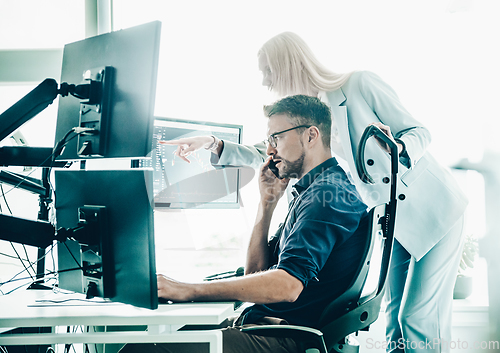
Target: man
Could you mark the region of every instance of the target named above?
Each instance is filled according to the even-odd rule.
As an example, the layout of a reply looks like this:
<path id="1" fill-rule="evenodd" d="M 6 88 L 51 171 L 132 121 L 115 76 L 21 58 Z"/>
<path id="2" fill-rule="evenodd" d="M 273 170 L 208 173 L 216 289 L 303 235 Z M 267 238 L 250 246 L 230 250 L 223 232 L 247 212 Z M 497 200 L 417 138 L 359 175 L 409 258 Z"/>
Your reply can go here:
<path id="1" fill-rule="evenodd" d="M 223 329 L 223 352 L 297 352 L 298 348 L 292 339 L 271 338 L 252 335 L 239 331 L 238 326 L 281 322 L 315 327 L 325 306 L 344 292 L 361 260 L 362 247 L 366 240 L 368 220 L 367 208 L 330 151 L 331 116 L 329 108 L 317 98 L 299 95 L 285 98 L 264 108 L 268 120 L 267 159 L 261 168 L 259 176 L 260 199 L 256 221 L 250 238 L 244 277 L 193 284 L 177 282 L 162 275 L 158 276 L 158 297 L 176 302 L 236 300 L 256 303 L 244 311 L 231 327 Z M 287 217 L 274 237 L 268 242 L 268 236 L 272 215 L 291 178 L 299 179 L 293 188 L 294 197 Z M 126 345 L 121 352 L 199 352 L 192 346 L 165 344 L 147 345 Z M 269 168 L 274 164 L 277 168 L 280 179 Z"/>

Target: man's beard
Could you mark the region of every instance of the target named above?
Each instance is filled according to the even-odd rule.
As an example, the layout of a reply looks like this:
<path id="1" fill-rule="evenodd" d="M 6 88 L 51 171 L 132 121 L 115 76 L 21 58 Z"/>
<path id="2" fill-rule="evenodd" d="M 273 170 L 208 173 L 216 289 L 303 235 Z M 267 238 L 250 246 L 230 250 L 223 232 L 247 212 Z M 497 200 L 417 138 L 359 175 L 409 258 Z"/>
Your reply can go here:
<path id="1" fill-rule="evenodd" d="M 298 158 L 294 161 L 284 160 L 286 159 L 280 159 L 283 166 L 282 171 L 281 169 L 279 173 L 281 178 L 295 178 L 297 179 L 301 177 L 303 170 L 305 155 L 304 149 L 303 151 L 302 149 L 302 153 L 299 158 Z"/>

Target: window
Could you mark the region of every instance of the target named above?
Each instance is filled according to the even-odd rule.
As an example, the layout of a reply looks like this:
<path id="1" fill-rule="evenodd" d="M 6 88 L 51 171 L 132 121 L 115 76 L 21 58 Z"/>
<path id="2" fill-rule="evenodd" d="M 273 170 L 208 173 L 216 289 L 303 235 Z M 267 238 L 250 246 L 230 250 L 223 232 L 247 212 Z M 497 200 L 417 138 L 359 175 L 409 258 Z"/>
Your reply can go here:
<path id="1" fill-rule="evenodd" d="M 85 22 L 84 1 L 47 0 L 43 1 L 31 0 L 20 0 L 16 1 L 0 0 L 0 39 L 0 109 L 2 113 L 21 98 L 47 77 L 51 77 L 59 81 L 61 68 L 62 48 L 67 43 L 83 39 L 85 32 Z M 57 99 L 53 104 L 19 129 L 31 146 L 44 147 L 53 147 L 57 112 Z M 2 184 L 4 195 L 0 200 L 0 206 L 3 214 L 9 214 L 9 208 L 16 216 L 36 220 L 38 211 L 38 196 L 18 189 L 10 191 L 13 187 Z M 21 245 L 17 244 L 11 246 L 8 242 L 0 241 L 0 283 L 8 280 L 23 269 L 16 252 L 22 259 L 36 260 L 36 249 L 28 246 L 25 251 Z M 40 178 L 40 170 L 25 170 L 21 167 L 11 167 L 7 170 Z M 29 278 L 25 281 L 16 281 L 4 286 L 0 286 L 0 294 L 5 293 L 25 283 L 31 282 Z M 11 145 L 10 137 L 2 141 L 2 145 Z M 30 277 L 24 273 L 18 277 Z M 34 270 L 29 271 L 34 275 Z"/>

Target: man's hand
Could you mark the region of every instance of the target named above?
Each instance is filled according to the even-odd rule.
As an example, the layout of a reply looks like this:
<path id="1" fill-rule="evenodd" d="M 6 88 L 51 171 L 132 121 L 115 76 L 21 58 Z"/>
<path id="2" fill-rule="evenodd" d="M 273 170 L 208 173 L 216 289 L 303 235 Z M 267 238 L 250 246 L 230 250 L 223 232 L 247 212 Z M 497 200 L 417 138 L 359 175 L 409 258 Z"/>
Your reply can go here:
<path id="1" fill-rule="evenodd" d="M 184 138 L 176 140 L 163 141 L 159 141 L 158 144 L 169 145 L 177 145 L 177 150 L 175 151 L 175 155 L 190 164 L 190 161 L 187 157 L 194 152 L 203 148 L 208 148 L 214 141 L 213 137 L 209 136 L 195 136 L 197 137 Z"/>
<path id="2" fill-rule="evenodd" d="M 269 168 L 269 164 L 273 157 L 269 157 L 264 163 L 260 170 L 259 179 L 259 187 L 261 198 L 261 202 L 263 206 L 275 206 L 284 193 L 288 184 L 289 179 L 278 179 L 274 174 Z"/>
<path id="3" fill-rule="evenodd" d="M 191 300 L 190 295 L 190 285 L 186 283 L 178 282 L 161 274 L 157 274 L 158 297 L 175 302 L 185 302 Z"/>

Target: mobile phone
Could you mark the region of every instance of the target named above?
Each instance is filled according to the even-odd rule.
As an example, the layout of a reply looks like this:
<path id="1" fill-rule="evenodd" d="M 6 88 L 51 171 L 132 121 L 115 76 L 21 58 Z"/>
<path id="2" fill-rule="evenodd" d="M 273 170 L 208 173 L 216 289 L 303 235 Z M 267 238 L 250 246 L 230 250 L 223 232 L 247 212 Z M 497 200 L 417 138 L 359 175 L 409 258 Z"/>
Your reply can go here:
<path id="1" fill-rule="evenodd" d="M 277 167 L 276 166 L 276 162 L 272 160 L 270 160 L 268 168 L 269 168 L 278 179 L 282 179 L 279 175 L 279 171 Z"/>

